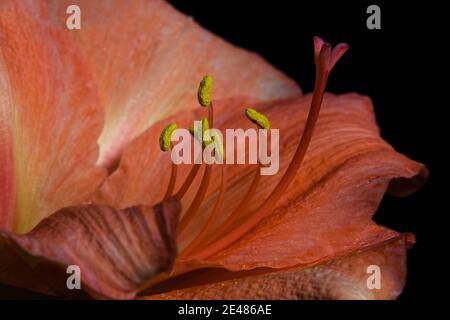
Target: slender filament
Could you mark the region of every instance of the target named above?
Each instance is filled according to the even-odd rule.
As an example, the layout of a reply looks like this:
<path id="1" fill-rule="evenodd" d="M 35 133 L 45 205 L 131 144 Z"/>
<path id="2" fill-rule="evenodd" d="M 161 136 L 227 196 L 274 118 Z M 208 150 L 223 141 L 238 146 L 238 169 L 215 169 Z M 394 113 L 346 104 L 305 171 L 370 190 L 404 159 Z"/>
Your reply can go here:
<path id="1" fill-rule="evenodd" d="M 189 188 L 192 184 L 201 166 L 201 164 L 196 164 L 198 163 L 194 164 L 189 173 L 186 179 L 183 184 L 178 191 L 175 196 L 178 200 L 181 200 L 184 196 Z"/>
<path id="2" fill-rule="evenodd" d="M 191 242 L 182 252 L 179 257 L 183 257 L 189 255 L 192 251 L 196 249 L 197 245 L 201 242 L 213 224 L 217 220 L 222 208 L 223 203 L 226 190 L 227 180 L 227 170 L 225 165 L 221 165 L 221 183 L 218 196 L 215 203 L 214 207 L 205 224 L 195 238 Z"/>
<path id="3" fill-rule="evenodd" d="M 171 173 L 169 183 L 165 193 L 164 200 L 165 200 L 169 199 L 172 195 L 175 186 L 177 175 L 177 166 L 172 160 L 171 162 Z M 173 148 L 173 144 L 171 144 L 171 149 Z"/>
<path id="4" fill-rule="evenodd" d="M 171 168 L 171 174 L 169 182 L 164 198 L 166 200 L 170 198 L 173 192 L 176 181 L 177 171 L 177 165 L 175 165 L 172 161 Z"/>

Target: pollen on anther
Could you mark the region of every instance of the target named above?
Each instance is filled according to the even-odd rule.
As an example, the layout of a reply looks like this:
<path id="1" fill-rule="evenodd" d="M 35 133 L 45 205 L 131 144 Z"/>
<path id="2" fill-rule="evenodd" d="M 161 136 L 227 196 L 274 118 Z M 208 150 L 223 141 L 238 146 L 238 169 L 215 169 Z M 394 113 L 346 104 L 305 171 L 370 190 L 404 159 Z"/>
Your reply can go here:
<path id="1" fill-rule="evenodd" d="M 198 90 L 198 101 L 201 106 L 205 107 L 209 107 L 211 103 L 211 91 L 212 87 L 213 79 L 210 75 L 205 75 L 207 76 L 204 76 L 200 83 Z"/>
<path id="2" fill-rule="evenodd" d="M 171 146 L 171 138 L 174 131 L 177 127 L 176 123 L 170 123 L 162 130 L 159 141 L 160 146 L 161 150 L 165 152 L 169 150 Z"/>
<path id="3" fill-rule="evenodd" d="M 245 109 L 245 114 L 248 119 L 262 129 L 270 129 L 270 123 L 267 117 L 260 113 L 254 109 L 250 108 Z"/>

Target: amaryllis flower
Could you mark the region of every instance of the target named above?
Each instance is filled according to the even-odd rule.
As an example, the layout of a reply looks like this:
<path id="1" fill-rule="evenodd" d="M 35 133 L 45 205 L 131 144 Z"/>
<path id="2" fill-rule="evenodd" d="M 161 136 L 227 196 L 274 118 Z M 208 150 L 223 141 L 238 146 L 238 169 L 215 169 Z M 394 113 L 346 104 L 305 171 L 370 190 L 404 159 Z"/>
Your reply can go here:
<path id="1" fill-rule="evenodd" d="M 14 1 L 0 2 L 0 282 L 52 295 L 71 296 L 79 292 L 66 287 L 67 265 L 80 267 L 83 292 L 95 298 L 129 299 L 134 298 L 282 298 L 384 299 L 397 297 L 404 285 L 406 268 L 406 249 L 414 243 L 413 234 L 401 234 L 374 223 L 371 218 L 386 191 L 395 196 L 405 196 L 416 190 L 425 180 L 427 168 L 398 153 L 380 137 L 369 98 L 353 93 L 338 96 L 324 92 L 329 73 L 346 49 L 346 45 L 331 46 L 315 38 L 316 85 L 313 94 L 303 95 L 296 84 L 256 55 L 234 47 L 209 33 L 160 0 L 136 1 Z M 209 113 L 209 124 L 218 129 L 255 127 L 243 113 L 246 107 L 251 107 L 249 117 L 258 123 L 255 115 L 270 121 L 270 127 L 280 129 L 280 172 L 271 176 L 259 176 L 260 165 L 172 165 L 169 153 L 160 151 L 159 140 L 162 129 L 170 122 L 186 128 Z M 82 9 L 82 30 L 68 30 L 66 8 L 75 3 Z M 197 105 L 197 84 L 206 73 L 213 76 L 212 92 L 206 92 L 205 109 Z M 367 284 L 369 266 L 380 267 L 381 288 L 372 291 Z"/>

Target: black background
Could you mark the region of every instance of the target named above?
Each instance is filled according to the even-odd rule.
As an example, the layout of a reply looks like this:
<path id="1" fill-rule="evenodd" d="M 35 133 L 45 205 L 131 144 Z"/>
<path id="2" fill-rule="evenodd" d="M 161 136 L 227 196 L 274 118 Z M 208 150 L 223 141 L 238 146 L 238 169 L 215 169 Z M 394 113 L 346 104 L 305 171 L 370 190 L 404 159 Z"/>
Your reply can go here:
<path id="1" fill-rule="evenodd" d="M 316 35 L 333 44 L 344 42 L 350 44 L 350 49 L 334 70 L 326 90 L 336 93 L 356 92 L 370 96 L 373 101 L 382 136 L 400 152 L 415 160 L 426 164 L 432 173 L 428 182 L 418 193 L 406 198 L 385 197 L 375 217 L 376 222 L 402 232 L 415 232 L 418 243 L 408 252 L 408 280 L 400 300 L 407 300 L 431 297 L 425 286 L 430 277 L 428 268 L 429 252 L 433 245 L 430 236 L 439 212 L 432 207 L 432 197 L 437 189 L 435 179 L 437 174 L 435 159 L 436 142 L 434 129 L 437 125 L 436 103 L 433 99 L 439 81 L 429 74 L 429 70 L 439 68 L 440 59 L 445 58 L 446 53 L 436 39 L 435 30 L 430 24 L 435 22 L 438 11 L 432 4 L 391 1 L 316 1 L 282 0 L 269 1 L 255 0 L 170 0 L 176 8 L 191 16 L 204 27 L 234 44 L 259 53 L 272 64 L 297 81 L 305 93 L 312 90 L 314 75 L 312 37 Z M 381 30 L 370 30 L 366 29 L 367 7 L 375 3 L 381 7 Z M 35 298 L 40 296 L 0 285 L 0 298 Z"/>

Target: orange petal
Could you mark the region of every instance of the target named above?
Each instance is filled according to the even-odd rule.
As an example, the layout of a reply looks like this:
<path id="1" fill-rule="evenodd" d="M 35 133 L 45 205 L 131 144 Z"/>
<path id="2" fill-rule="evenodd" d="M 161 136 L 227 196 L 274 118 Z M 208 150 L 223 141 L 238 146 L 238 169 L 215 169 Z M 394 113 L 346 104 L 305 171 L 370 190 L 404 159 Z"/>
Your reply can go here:
<path id="1" fill-rule="evenodd" d="M 400 235 L 400 236 L 346 256 L 338 257 L 324 264 L 309 268 L 296 267 L 277 271 L 269 269 L 258 271 L 257 275 L 243 276 L 238 273 L 228 273 L 226 277 L 239 277 L 234 279 L 221 281 L 213 276 L 219 272 L 212 270 L 202 274 L 202 282 L 209 278 L 211 283 L 172 291 L 146 297 L 142 299 L 268 299 L 335 299 L 340 300 L 395 299 L 401 292 L 405 284 L 406 272 L 406 248 L 411 240 L 409 235 Z M 379 269 L 379 288 L 375 278 Z M 194 279 L 190 279 L 191 284 L 197 280 L 194 275 Z M 183 286 L 189 286 L 188 282 Z"/>
<path id="2" fill-rule="evenodd" d="M 379 136 L 370 99 L 356 94 L 350 94 L 338 96 L 327 94 L 324 99 L 322 112 L 303 166 L 297 174 L 295 180 L 270 217 L 255 225 L 253 230 L 230 246 L 207 258 L 199 260 L 187 258 L 176 263 L 174 274 L 183 273 L 193 268 L 222 267 L 235 271 L 261 267 L 285 268 L 297 265 L 308 266 L 396 237 L 397 233 L 374 224 L 371 218 L 390 182 L 396 178 L 424 180 L 427 172 L 425 167 L 399 154 Z M 124 152 L 120 167 L 113 175 L 108 178 L 96 196 L 96 200 L 122 207 L 135 203 L 160 201 L 169 178 L 170 160 L 167 154 L 156 152 L 157 136 L 164 122 L 175 120 L 183 125 L 187 122 L 199 117 L 200 110 L 197 114 L 185 112 L 158 124 L 133 141 Z M 272 128 L 280 128 L 280 172 L 276 175 L 263 177 L 248 209 L 241 213 L 241 219 L 251 218 L 252 212 L 268 194 L 284 172 L 298 142 L 306 119 L 311 95 L 286 101 L 270 102 L 260 105 L 258 109 L 270 118 Z M 209 247 L 208 241 L 220 231 L 220 226 L 240 201 L 254 174 L 251 165 L 230 165 L 228 169 L 229 182 L 221 217 L 211 229 L 203 243 L 198 246 L 197 252 Z M 218 128 L 248 128 L 252 126 L 243 116 L 243 107 L 249 102 L 242 99 L 217 101 L 215 110 Z M 181 251 L 202 226 L 209 214 L 216 198 L 220 179 L 213 179 L 207 197 L 186 233 L 179 241 Z M 183 202 L 184 211 L 198 186 L 198 180 Z M 181 166 L 181 177 L 185 176 L 188 168 Z"/>
<path id="3" fill-rule="evenodd" d="M 39 15 L 36 6 L 19 1 L 2 1 L 0 5 L 0 178 L 0 229 L 6 228 L 20 232 L 27 232 L 42 219 L 60 208 L 82 202 L 97 188 L 104 178 L 105 170 L 95 167 L 98 151 L 96 140 L 101 132 L 103 117 L 91 78 L 85 73 L 83 64 L 73 47 L 62 38 L 61 33 L 43 22 L 34 18 Z"/>
<path id="4" fill-rule="evenodd" d="M 68 290 L 66 283 L 67 278 L 66 267 L 70 265 L 79 266 L 81 273 L 82 289 L 97 298 L 132 299 L 143 284 L 159 273 L 170 270 L 176 254 L 175 233 L 180 207 L 178 201 L 170 200 L 153 207 L 138 206 L 119 211 L 106 206 L 89 205 L 65 208 L 44 220 L 29 233 L 25 235 L 17 235 L 13 233 L 2 233 L 9 242 L 9 250 L 4 247 L 0 252 L 11 255 L 13 248 L 31 268 L 33 276 L 47 284 L 54 294 L 69 296 L 75 292 Z M 0 277 L 3 273 L 11 279 L 17 279 L 15 285 L 21 285 L 23 281 L 19 273 L 23 268 L 16 269 L 16 265 L 10 265 L 9 270 L 0 272 Z"/>
<path id="5" fill-rule="evenodd" d="M 66 7 L 71 4 L 79 4 L 82 14 L 81 30 L 71 32 L 66 30 L 66 35 L 79 45 L 85 56 L 90 58 L 90 63 L 100 90 L 101 96 L 106 112 L 106 123 L 99 141 L 101 146 L 100 163 L 113 167 L 123 146 L 159 120 L 180 110 L 197 107 L 196 96 L 197 86 L 204 74 L 211 74 L 214 78 L 213 98 L 217 99 L 239 95 L 250 96 L 265 100 L 298 95 L 300 91 L 295 83 L 267 64 L 261 57 L 233 46 L 203 29 L 189 17 L 178 12 L 165 2 L 160 0 L 145 0 L 123 1 L 119 0 L 99 1 L 52 0 L 48 4 L 51 19 L 62 28 L 66 29 Z"/>

